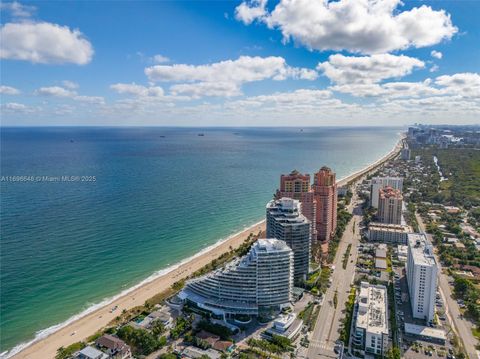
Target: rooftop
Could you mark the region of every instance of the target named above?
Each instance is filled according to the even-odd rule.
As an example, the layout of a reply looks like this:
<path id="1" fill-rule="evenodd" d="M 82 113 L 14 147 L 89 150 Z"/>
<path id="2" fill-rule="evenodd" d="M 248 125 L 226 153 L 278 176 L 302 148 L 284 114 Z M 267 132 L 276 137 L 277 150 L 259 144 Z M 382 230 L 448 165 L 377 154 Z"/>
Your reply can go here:
<path id="1" fill-rule="evenodd" d="M 382 198 L 392 198 L 403 199 L 402 194 L 400 190 L 387 186 L 388 187 L 382 188 L 379 191 L 379 197 Z"/>
<path id="2" fill-rule="evenodd" d="M 374 230 L 388 232 L 390 232 L 411 233 L 412 229 L 407 225 L 395 224 L 391 224 L 376 222 L 371 222 L 369 225 L 369 230 Z"/>
<path id="3" fill-rule="evenodd" d="M 256 250 L 269 252 L 283 250 L 288 250 L 290 249 L 287 244 L 283 241 L 274 238 L 271 238 L 267 239 L 259 239 L 254 247 L 255 249 Z"/>
<path id="4" fill-rule="evenodd" d="M 357 298 L 359 308 L 356 323 L 356 327 L 363 328 L 368 332 L 376 334 L 384 334 L 388 335 L 388 328 L 386 311 L 387 309 L 387 291 L 385 286 L 379 285 L 371 285 L 365 281 L 361 283 L 360 291 Z"/>
<path id="5" fill-rule="evenodd" d="M 424 233 L 409 233 L 408 236 L 408 244 L 412 254 L 414 263 L 418 265 L 429 266 L 433 266 L 437 264 L 433 255 L 433 246 Z"/>
<path id="6" fill-rule="evenodd" d="M 422 336 L 435 339 L 446 340 L 445 332 L 443 330 L 429 327 L 425 326 L 421 326 L 409 323 L 405 323 L 405 333 Z"/>
<path id="7" fill-rule="evenodd" d="M 108 357 L 108 355 L 90 346 L 87 346 L 77 353 L 87 358 L 96 359 L 107 359 Z"/>

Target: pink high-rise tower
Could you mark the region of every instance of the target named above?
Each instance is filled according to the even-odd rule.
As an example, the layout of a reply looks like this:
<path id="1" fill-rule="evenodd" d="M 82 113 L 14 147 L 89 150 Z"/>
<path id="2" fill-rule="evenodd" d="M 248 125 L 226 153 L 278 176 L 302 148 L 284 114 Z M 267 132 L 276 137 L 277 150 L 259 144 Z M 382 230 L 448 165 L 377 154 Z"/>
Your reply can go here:
<path id="1" fill-rule="evenodd" d="M 316 221 L 317 241 L 327 243 L 331 240 L 335 233 L 337 224 L 337 189 L 335 173 L 328 167 L 325 166 L 320 169 L 320 171 L 314 174 L 314 181 L 313 188 L 316 204 Z"/>
<path id="2" fill-rule="evenodd" d="M 311 223 L 311 229 L 312 239 L 315 240 L 317 235 L 316 228 L 316 203 L 314 194 L 310 182 L 310 175 L 301 173 L 294 169 L 289 175 L 281 175 L 280 182 L 280 186 L 275 195 L 276 200 L 285 197 L 295 199 L 301 201 L 301 212 Z"/>

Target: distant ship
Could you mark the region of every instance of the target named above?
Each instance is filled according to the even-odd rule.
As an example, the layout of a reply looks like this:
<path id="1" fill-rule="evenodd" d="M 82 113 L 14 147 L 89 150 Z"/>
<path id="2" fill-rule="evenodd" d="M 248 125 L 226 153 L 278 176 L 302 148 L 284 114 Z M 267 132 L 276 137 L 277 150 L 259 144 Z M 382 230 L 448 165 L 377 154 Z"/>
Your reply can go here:
<path id="1" fill-rule="evenodd" d="M 159 137 L 161 138 L 165 138 L 165 135 L 160 135 Z"/>
<path id="2" fill-rule="evenodd" d="M 70 139 L 70 142 L 73 143 L 75 141 L 72 139 Z"/>
<path id="3" fill-rule="evenodd" d="M 198 136 L 206 136 L 202 133 L 199 133 Z"/>

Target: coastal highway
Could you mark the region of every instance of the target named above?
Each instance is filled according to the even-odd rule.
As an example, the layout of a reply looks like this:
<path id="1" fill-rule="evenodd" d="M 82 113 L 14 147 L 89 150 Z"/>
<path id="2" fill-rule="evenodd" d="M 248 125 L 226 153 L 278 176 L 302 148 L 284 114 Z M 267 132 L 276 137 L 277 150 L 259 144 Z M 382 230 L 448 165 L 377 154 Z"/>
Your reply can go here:
<path id="1" fill-rule="evenodd" d="M 447 317 L 454 331 L 462 342 L 469 358 L 472 359 L 478 359 L 480 358 L 475 347 L 478 343 L 478 342 L 472 333 L 472 323 L 464 319 L 463 319 L 457 302 L 453 299 L 451 286 L 449 284 L 449 277 L 443 272 L 440 260 L 437 254 L 434 255 L 439 268 L 438 285 L 438 289 L 445 304 L 446 312 Z M 422 218 L 416 212 L 416 218 L 419 225 L 419 229 L 424 232 L 426 232 Z"/>
<path id="2" fill-rule="evenodd" d="M 360 234 L 359 224 L 362 219 L 361 203 L 357 203 L 358 199 L 355 192 L 348 210 L 353 213 L 353 217 L 347 226 L 341 240 L 333 263 L 335 268 L 331 276 L 332 280 L 332 285 L 326 291 L 323 303 L 316 321 L 315 328 L 311 336 L 309 349 L 307 356 L 308 359 L 321 358 L 335 358 L 338 356 L 334 352 L 335 341 L 339 339 L 339 335 L 338 331 L 340 327 L 342 315 L 354 277 L 356 263 L 358 252 L 357 246 L 360 238 Z M 343 256 L 346 251 L 349 244 L 352 244 L 351 250 L 346 269 L 343 269 Z M 337 308 L 334 307 L 333 299 L 337 291 Z"/>

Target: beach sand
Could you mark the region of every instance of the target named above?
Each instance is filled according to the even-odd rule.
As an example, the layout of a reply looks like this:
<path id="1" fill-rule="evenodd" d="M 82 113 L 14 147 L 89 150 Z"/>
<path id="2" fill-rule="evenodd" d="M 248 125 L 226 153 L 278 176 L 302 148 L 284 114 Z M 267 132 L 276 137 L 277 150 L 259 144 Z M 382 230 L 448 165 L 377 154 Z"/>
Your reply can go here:
<path id="1" fill-rule="evenodd" d="M 12 358 L 46 359 L 55 357 L 57 349 L 85 339 L 106 326 L 125 309 L 127 310 L 140 305 L 155 295 L 168 289 L 171 285 L 179 280 L 187 277 L 194 272 L 206 265 L 226 252 L 230 251 L 230 247 L 237 248 L 246 240 L 250 233 L 258 234 L 258 231 L 265 231 L 265 220 L 220 243 L 205 253 L 182 264 L 178 268 L 143 285 L 89 314 L 76 320 L 48 336 L 35 342 L 16 354 Z M 353 174 L 338 181 L 339 186 L 345 185 L 351 180 L 370 172 L 387 160 L 398 154 L 402 146 L 402 140 L 400 140 L 394 149 L 376 162 Z M 110 311 L 115 305 L 119 307 L 112 313 Z"/>

